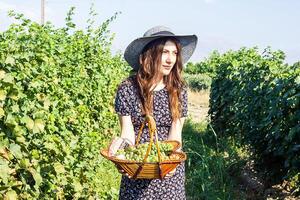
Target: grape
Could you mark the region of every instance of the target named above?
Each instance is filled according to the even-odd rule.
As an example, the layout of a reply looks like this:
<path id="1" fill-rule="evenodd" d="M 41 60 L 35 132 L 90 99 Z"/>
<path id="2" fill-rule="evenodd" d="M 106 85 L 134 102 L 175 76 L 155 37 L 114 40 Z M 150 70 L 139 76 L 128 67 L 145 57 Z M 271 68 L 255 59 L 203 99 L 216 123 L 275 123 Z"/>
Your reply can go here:
<path id="1" fill-rule="evenodd" d="M 134 147 L 136 146 L 130 146 L 124 149 L 119 149 L 116 153 L 116 157 L 121 159 L 122 158 L 127 160 L 134 161 L 142 162 L 147 151 L 149 144 L 149 142 L 138 145 L 138 146 Z M 158 143 L 160 150 L 162 160 L 170 160 L 171 158 L 169 157 L 173 149 L 172 145 L 168 143 L 158 142 Z M 146 162 L 158 162 L 158 155 L 156 145 L 157 144 L 153 143 L 149 154 L 147 158 Z"/>

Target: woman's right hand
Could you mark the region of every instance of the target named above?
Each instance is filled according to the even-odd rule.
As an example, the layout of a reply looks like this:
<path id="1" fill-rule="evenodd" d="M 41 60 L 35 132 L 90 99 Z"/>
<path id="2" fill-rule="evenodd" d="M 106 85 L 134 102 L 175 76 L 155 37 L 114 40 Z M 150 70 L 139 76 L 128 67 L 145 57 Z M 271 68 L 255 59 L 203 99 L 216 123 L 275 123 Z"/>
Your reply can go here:
<path id="1" fill-rule="evenodd" d="M 114 156 L 116 153 L 118 149 L 122 148 L 123 145 L 124 147 L 124 142 L 130 145 L 132 145 L 131 142 L 126 139 L 124 139 L 120 137 L 115 137 L 117 138 L 114 138 L 109 146 L 108 153 L 109 156 Z M 117 165 L 116 166 L 116 167 L 120 173 L 128 177 L 128 178 L 132 178 L 126 173 L 125 172 L 125 171 Z M 119 159 L 124 159 L 120 157 L 119 157 Z M 117 157 L 118 159 L 118 156 Z"/>
<path id="2" fill-rule="evenodd" d="M 123 149 L 129 146 L 133 146 L 132 142 L 130 141 L 126 138 L 117 137 L 113 139 L 109 146 L 108 151 L 108 155 L 110 156 L 114 156 L 119 149 Z M 123 155 L 118 155 L 119 157 L 117 158 L 121 159 L 125 159 L 125 156 Z"/>
<path id="3" fill-rule="evenodd" d="M 108 150 L 108 155 L 110 156 L 114 156 L 124 141 L 123 138 L 117 137 L 113 139 L 110 144 Z"/>

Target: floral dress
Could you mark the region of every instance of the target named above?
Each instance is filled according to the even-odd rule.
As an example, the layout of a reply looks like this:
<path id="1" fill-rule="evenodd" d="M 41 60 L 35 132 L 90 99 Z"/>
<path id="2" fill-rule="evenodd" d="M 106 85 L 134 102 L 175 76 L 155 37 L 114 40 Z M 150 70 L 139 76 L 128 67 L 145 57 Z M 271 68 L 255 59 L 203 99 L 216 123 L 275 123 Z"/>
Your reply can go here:
<path id="1" fill-rule="evenodd" d="M 176 172 L 170 178 L 166 178 L 162 180 L 158 179 L 130 179 L 126 176 L 122 176 L 119 194 L 119 199 L 124 200 L 151 199 L 155 200 L 162 199 L 166 200 L 170 199 L 179 200 L 186 199 L 185 194 L 185 170 L 184 163 L 182 163 L 176 168 Z M 135 135 L 137 138 L 138 131 L 143 121 L 141 106 L 137 90 L 137 85 L 134 77 L 130 77 L 121 83 L 118 89 L 115 101 L 115 109 L 118 114 L 122 116 L 130 116 L 134 127 Z M 165 88 L 158 91 L 154 91 L 153 98 L 153 113 L 157 128 L 157 132 L 159 140 L 167 140 L 172 121 L 169 103 L 169 97 L 167 89 Z M 182 102 L 182 117 L 187 117 L 187 92 L 186 88 L 183 88 L 181 96 Z M 145 126 L 141 138 L 140 143 L 148 142 L 150 138 L 147 126 Z"/>

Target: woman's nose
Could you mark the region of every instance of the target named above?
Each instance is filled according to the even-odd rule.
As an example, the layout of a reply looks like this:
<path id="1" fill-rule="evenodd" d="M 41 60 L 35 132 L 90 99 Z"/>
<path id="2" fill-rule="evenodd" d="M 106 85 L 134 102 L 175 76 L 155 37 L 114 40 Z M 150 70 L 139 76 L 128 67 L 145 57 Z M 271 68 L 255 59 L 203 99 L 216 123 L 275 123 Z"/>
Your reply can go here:
<path id="1" fill-rule="evenodd" d="M 169 54 L 166 58 L 166 62 L 170 63 L 171 62 L 171 58 Z"/>

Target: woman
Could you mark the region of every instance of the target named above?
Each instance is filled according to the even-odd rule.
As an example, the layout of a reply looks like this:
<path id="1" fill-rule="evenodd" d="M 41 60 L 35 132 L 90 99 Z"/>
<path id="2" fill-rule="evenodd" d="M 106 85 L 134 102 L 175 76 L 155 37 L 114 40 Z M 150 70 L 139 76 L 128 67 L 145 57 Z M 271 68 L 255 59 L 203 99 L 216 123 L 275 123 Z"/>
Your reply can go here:
<path id="1" fill-rule="evenodd" d="M 144 120 L 145 115 L 150 115 L 154 117 L 156 123 L 158 136 L 159 140 L 176 140 L 182 143 L 181 133 L 184 120 L 187 115 L 187 90 L 183 83 L 181 75 L 183 65 L 191 56 L 197 44 L 197 37 L 194 35 L 185 35 L 181 36 L 173 34 L 169 28 L 161 26 L 157 26 L 148 30 L 143 37 L 137 39 L 130 43 L 125 52 L 124 56 L 126 60 L 136 72 L 136 74 L 128 78 L 119 85 L 115 101 L 115 109 L 119 116 L 121 128 L 121 139 L 117 139 L 113 141 L 110 147 L 110 154 L 114 154 L 125 140 L 132 144 L 135 144 L 135 139 L 139 129 Z M 146 179 L 131 179 L 125 173 L 122 177 L 120 189 L 120 199 L 185 199 L 185 192 L 184 183 L 185 179 L 184 170 L 184 163 L 181 163 L 176 169 L 168 174 L 163 180 L 157 179 L 148 180 Z M 142 132 L 140 143 L 149 142 L 149 131 L 147 127 Z"/>

